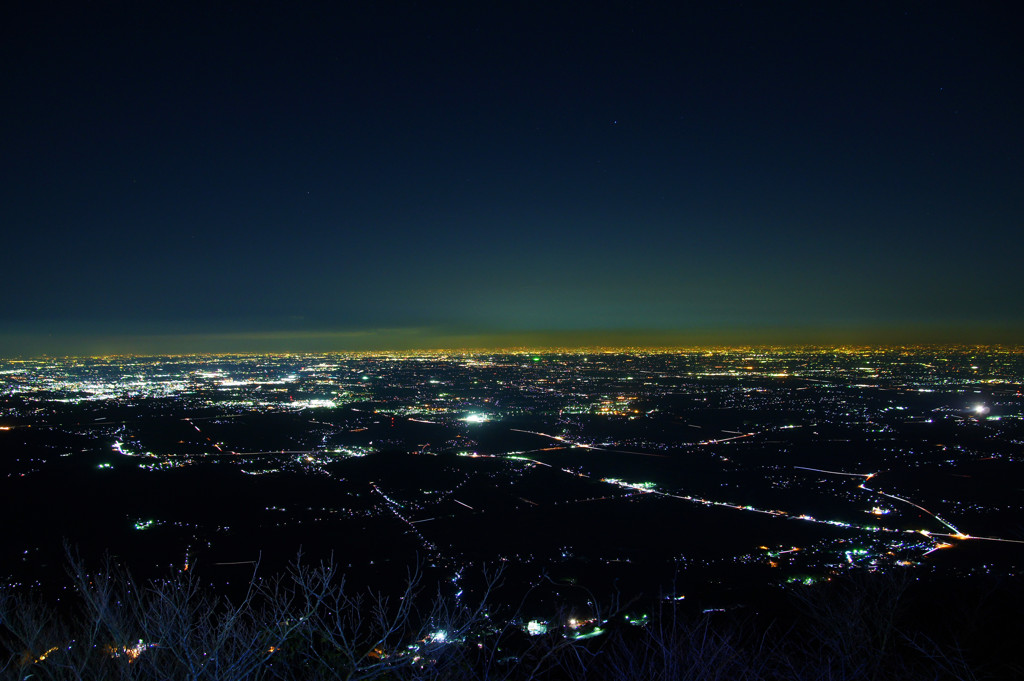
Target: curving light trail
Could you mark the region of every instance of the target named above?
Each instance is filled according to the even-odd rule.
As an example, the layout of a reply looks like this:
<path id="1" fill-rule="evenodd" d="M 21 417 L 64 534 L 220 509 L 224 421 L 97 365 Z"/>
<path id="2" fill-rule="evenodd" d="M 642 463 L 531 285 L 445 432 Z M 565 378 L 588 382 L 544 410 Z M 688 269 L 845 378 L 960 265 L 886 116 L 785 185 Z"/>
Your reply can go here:
<path id="1" fill-rule="evenodd" d="M 950 529 L 955 533 L 954 536 L 962 538 L 968 538 L 968 535 L 962 532 L 956 527 L 935 513 L 932 512 L 920 505 L 910 500 L 880 491 L 868 488 L 862 484 L 858 487 L 867 491 L 874 492 L 881 495 L 910 505 L 934 517 L 936 520 Z"/>
<path id="2" fill-rule="evenodd" d="M 951 523 L 935 513 L 908 499 L 867 487 L 862 483 L 857 486 L 863 490 L 875 493 L 912 506 L 935 518 L 938 522 L 950 529 L 953 533 L 938 533 L 925 530 L 915 530 L 920 534 L 930 537 L 945 537 L 960 540 L 975 540 L 1019 544 L 1024 544 L 1024 540 L 1009 539 L 998 537 L 975 536 L 965 533 Z M 800 466 L 794 466 L 793 468 L 834 475 L 865 478 L 865 482 L 878 475 L 878 473 L 852 473 L 826 470 Z M 944 548 L 951 548 L 951 544 L 943 543 L 937 545 L 925 554 Z"/>

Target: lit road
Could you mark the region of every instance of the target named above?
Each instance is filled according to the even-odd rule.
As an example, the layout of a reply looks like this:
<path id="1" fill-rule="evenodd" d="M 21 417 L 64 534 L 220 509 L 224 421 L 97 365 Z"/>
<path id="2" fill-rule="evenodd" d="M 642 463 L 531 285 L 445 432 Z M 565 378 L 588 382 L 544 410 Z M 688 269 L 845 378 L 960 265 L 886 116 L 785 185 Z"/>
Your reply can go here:
<path id="1" fill-rule="evenodd" d="M 558 436 L 540 432 L 510 428 L 511 431 L 525 433 L 547 438 L 559 442 L 563 443 L 568 446 L 613 453 L 621 453 L 644 456 L 663 458 L 668 458 L 667 455 L 658 454 L 628 450 L 612 449 L 600 447 L 583 443 L 575 442 L 562 436 Z"/>
<path id="2" fill-rule="evenodd" d="M 867 487 L 862 483 L 857 486 L 862 489 L 911 506 L 927 514 L 952 531 L 952 533 L 939 533 L 926 530 L 912 530 L 929 537 L 941 537 L 959 540 L 975 540 L 1019 544 L 1024 544 L 1024 540 L 1019 540 L 996 537 L 975 536 L 965 533 L 951 523 L 932 511 L 908 499 Z M 877 476 L 879 473 L 853 473 L 820 469 L 798 466 L 792 468 L 833 475 L 864 478 L 865 482 Z M 940 549 L 953 547 L 954 545 L 946 543 L 939 543 L 925 554 Z"/>

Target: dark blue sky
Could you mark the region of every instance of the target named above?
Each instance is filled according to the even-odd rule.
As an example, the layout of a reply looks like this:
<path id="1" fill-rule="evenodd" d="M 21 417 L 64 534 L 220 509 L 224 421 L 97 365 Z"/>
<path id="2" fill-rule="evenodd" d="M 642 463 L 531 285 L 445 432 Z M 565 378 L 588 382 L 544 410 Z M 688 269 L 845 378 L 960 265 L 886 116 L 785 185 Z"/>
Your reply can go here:
<path id="1" fill-rule="evenodd" d="M 1019 48 L 1024 25 L 1011 3 L 691 3 L 389 3 L 102 3 L 23 8 L 2 17 L 2 210 L 4 254 L 0 354 L 52 352 L 327 349 L 544 342 L 1020 341 L 1024 340 L 1020 259 L 1024 244 L 1024 51 Z"/>

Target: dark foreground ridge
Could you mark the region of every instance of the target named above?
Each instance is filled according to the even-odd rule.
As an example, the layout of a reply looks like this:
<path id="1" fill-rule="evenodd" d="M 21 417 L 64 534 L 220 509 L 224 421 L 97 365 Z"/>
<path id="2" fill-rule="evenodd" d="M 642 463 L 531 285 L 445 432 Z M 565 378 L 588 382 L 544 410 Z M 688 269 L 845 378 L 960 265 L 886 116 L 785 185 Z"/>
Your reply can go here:
<path id="1" fill-rule="evenodd" d="M 500 606 L 501 574 L 484 574 L 470 599 L 427 589 L 420 571 L 413 567 L 404 586 L 388 593 L 350 587 L 335 564 L 293 562 L 287 570 L 268 579 L 255 575 L 230 593 L 203 583 L 199 569 L 177 569 L 164 578 L 139 583 L 110 559 L 99 572 L 88 571 L 78 559 L 71 558 L 66 596 L 45 600 L 36 592 L 8 586 L 0 594 L 0 679 L 106 680 L 121 679 L 296 679 L 614 679 L 879 680 L 1019 678 L 1024 671 L 1013 650 L 1024 631 L 1018 612 L 1024 602 L 1018 584 L 994 581 L 921 582 L 904 575 L 871 573 L 849 574 L 815 585 L 796 584 L 766 596 L 758 605 L 732 610 L 688 611 L 675 599 L 663 598 L 652 615 L 638 615 L 622 602 L 595 603 L 585 617 L 566 610 L 555 621 L 524 621 L 520 610 Z"/>

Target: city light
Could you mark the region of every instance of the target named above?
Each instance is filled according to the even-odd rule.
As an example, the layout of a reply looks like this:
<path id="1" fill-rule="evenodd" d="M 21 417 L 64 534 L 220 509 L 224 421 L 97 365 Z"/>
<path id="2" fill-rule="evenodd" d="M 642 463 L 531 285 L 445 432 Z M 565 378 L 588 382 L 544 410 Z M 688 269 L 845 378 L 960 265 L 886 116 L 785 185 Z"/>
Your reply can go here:
<path id="1" fill-rule="evenodd" d="M 1024 425 L 1024 400 L 1014 380 L 1024 374 L 1021 355 L 996 349 L 761 349 L 369 354 L 66 359 L 1 363 L 6 482 L 15 491 L 23 478 L 43 482 L 76 470 L 83 494 L 75 507 L 85 524 L 133 532 L 117 549 L 125 561 L 154 562 L 144 552 L 158 545 L 205 556 L 221 570 L 252 563 L 268 539 L 314 545 L 341 537 L 423 556 L 432 565 L 456 576 L 472 563 L 514 564 L 526 574 L 556 570 L 572 581 L 596 565 L 616 577 L 684 570 L 691 596 L 720 571 L 783 584 L 795 575 L 832 575 L 846 571 L 949 570 L 945 557 L 954 556 L 972 573 L 1015 574 L 1016 565 L 991 559 L 980 547 L 1021 545 L 1001 519 L 1017 517 L 1012 494 L 981 493 L 1011 487 Z M 15 546 L 28 570 L 44 563 L 37 550 L 50 532 L 27 513 L 24 546 Z M 562 621 L 562 635 L 589 635 L 606 624 L 580 615 Z M 533 637 L 556 618 L 552 611 L 516 625 Z M 350 562 L 383 565 L 384 552 L 371 547 Z M 459 581 L 450 594 L 462 604 L 474 598 L 470 581 Z M 436 630 L 420 643 L 447 644 L 450 631 Z M 734 543 L 720 542 L 717 528 L 729 526 Z"/>

